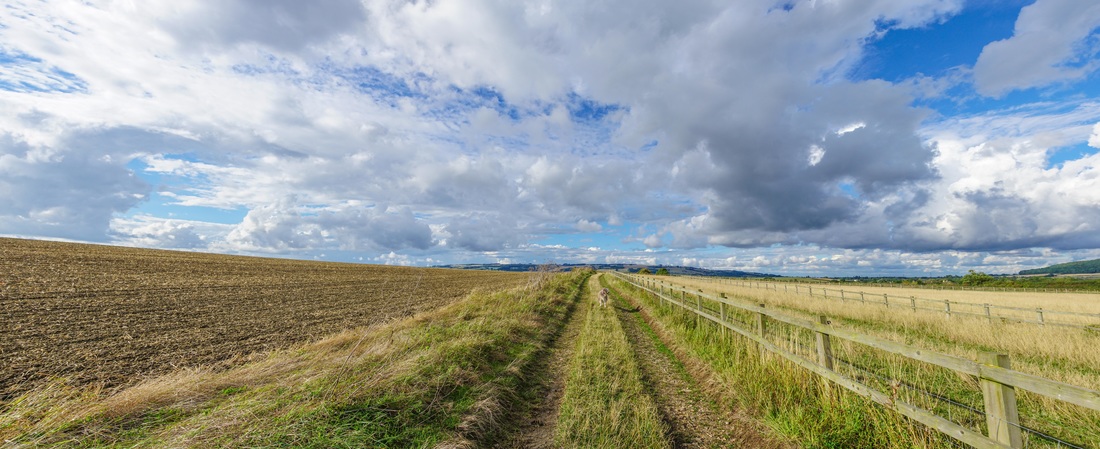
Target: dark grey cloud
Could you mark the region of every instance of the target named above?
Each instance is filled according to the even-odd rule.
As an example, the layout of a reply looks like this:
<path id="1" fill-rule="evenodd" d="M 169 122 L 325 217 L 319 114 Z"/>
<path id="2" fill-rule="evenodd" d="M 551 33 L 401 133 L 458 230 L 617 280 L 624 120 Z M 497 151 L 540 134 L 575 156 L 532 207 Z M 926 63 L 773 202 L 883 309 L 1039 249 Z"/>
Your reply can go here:
<path id="1" fill-rule="evenodd" d="M 0 198 L 0 233 L 34 235 L 98 241 L 106 241 L 110 221 L 115 214 L 123 213 L 145 200 L 150 193 L 151 187 L 136 176 L 126 165 L 132 152 L 168 145 L 173 139 L 160 134 L 126 129 L 88 130 L 61 134 L 56 143 L 32 145 L 10 134 L 0 135 Z"/>
<path id="2" fill-rule="evenodd" d="M 639 114 L 657 116 L 646 120 L 661 124 L 661 129 L 668 137 L 667 156 L 676 157 L 679 170 L 674 174 L 685 187 L 707 193 L 711 232 L 746 230 L 791 232 L 824 228 L 839 222 L 855 221 L 865 212 L 868 201 L 876 201 L 936 177 L 931 164 L 934 152 L 915 134 L 927 112 L 911 106 L 912 99 L 906 90 L 878 81 L 816 83 L 813 75 L 776 82 L 773 76 L 745 77 L 734 69 L 730 73 L 714 75 L 724 79 L 740 79 L 741 90 L 729 91 L 726 85 L 706 89 L 707 82 L 695 81 L 667 90 L 668 95 L 684 96 L 635 107 Z M 798 71 L 809 75 L 822 69 L 808 65 Z M 677 117 L 666 111 L 692 111 L 688 117 Z M 775 67 L 762 73 L 782 72 L 788 69 Z"/>
<path id="3" fill-rule="evenodd" d="M 446 239 L 446 245 L 451 248 L 480 252 L 497 251 L 515 246 L 528 237 L 514 217 L 504 213 L 477 213 L 467 214 L 453 218 L 446 227 L 446 231 L 449 235 Z"/>
<path id="4" fill-rule="evenodd" d="M 189 47 L 201 45 L 230 46 L 243 43 L 261 44 L 282 51 L 298 51 L 312 44 L 322 43 L 338 35 L 355 30 L 366 19 L 366 12 L 359 0 L 318 0 L 308 1 L 286 0 L 245 0 L 243 1 L 209 2 L 201 4 L 181 17 L 175 17 L 164 25 L 177 37 L 180 46 Z"/>

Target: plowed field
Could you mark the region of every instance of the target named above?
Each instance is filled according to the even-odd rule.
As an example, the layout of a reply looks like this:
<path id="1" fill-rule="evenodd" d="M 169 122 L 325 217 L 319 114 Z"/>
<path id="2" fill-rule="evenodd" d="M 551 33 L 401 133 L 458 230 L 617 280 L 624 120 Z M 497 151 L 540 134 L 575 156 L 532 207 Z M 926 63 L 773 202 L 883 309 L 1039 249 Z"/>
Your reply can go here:
<path id="1" fill-rule="evenodd" d="M 242 355 L 274 349 L 352 328 L 439 307 L 462 297 L 477 288 L 489 290 L 519 285 L 529 280 L 526 274 L 327 263 L 218 255 L 0 238 L 0 402 L 58 376 L 78 385 L 99 383 L 109 388 L 130 384 L 145 376 L 160 374 L 179 367 L 218 364 Z"/>

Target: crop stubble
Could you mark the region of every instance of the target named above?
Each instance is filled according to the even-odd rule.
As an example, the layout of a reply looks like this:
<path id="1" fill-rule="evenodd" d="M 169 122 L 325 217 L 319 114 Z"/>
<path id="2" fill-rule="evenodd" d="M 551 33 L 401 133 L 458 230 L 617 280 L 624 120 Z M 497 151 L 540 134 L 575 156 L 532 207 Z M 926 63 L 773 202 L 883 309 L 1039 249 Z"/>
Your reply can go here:
<path id="1" fill-rule="evenodd" d="M 180 367 L 219 364 L 240 356 L 279 348 L 338 332 L 432 309 L 466 296 L 473 288 L 496 289 L 522 284 L 529 278 L 524 274 L 328 263 L 218 255 L 0 238 L 0 401 L 7 400 L 52 378 L 63 377 L 75 385 L 100 384 L 107 388 L 126 386 L 145 376 L 160 374 Z"/>

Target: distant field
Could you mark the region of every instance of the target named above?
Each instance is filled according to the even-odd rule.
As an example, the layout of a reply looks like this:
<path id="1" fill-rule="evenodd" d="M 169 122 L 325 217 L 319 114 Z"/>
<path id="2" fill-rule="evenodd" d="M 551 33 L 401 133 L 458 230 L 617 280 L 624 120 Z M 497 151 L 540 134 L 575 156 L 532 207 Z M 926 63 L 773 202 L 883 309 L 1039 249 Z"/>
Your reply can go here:
<path id="1" fill-rule="evenodd" d="M 473 289 L 495 290 L 523 284 L 530 278 L 527 274 L 309 262 L 0 238 L 0 400 L 6 400 L 58 376 L 78 385 L 97 384 L 110 388 L 182 367 L 215 364 L 260 351 L 265 351 L 435 308 L 464 297 Z"/>
<path id="2" fill-rule="evenodd" d="M 816 290 L 818 295 L 827 288 L 835 297 L 842 290 L 846 291 L 849 299 L 860 297 L 858 292 L 864 292 L 869 299 L 874 295 L 888 294 L 892 297 L 907 298 L 911 296 L 923 301 L 919 303 L 921 307 L 932 307 L 932 303 L 947 300 L 954 302 L 977 304 L 989 304 L 993 306 L 1025 308 L 1032 310 L 1039 307 L 1052 312 L 1057 311 L 1090 314 L 1100 314 L 1100 292 L 991 291 L 973 290 L 939 290 L 901 286 L 892 287 L 874 286 L 857 284 L 798 283 L 802 296 L 806 295 L 808 286 Z M 711 290 L 720 290 L 728 288 L 730 292 L 741 292 L 741 284 L 749 285 L 743 291 L 748 292 L 772 289 L 793 293 L 795 288 L 793 283 L 781 283 L 753 280 L 688 277 L 676 277 L 674 282 Z M 1096 318 L 1077 318 L 1058 316 L 1060 320 L 1072 322 L 1076 320 L 1084 324 L 1093 324 L 1098 322 Z M 981 309 L 958 304 L 954 308 L 960 312 L 981 313 Z M 1028 318 L 1033 318 L 1033 314 L 1020 313 Z M 721 289 L 716 287 L 725 282 Z"/>

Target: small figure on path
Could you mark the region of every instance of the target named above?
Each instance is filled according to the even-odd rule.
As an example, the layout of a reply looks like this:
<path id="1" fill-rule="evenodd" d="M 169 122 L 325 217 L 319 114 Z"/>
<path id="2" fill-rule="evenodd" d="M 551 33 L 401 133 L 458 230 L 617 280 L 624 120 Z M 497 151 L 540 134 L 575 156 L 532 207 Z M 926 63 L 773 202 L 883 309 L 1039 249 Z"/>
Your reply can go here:
<path id="1" fill-rule="evenodd" d="M 608 288 L 604 288 L 599 291 L 598 295 L 598 299 L 601 307 L 606 307 L 608 300 L 609 290 Z"/>

